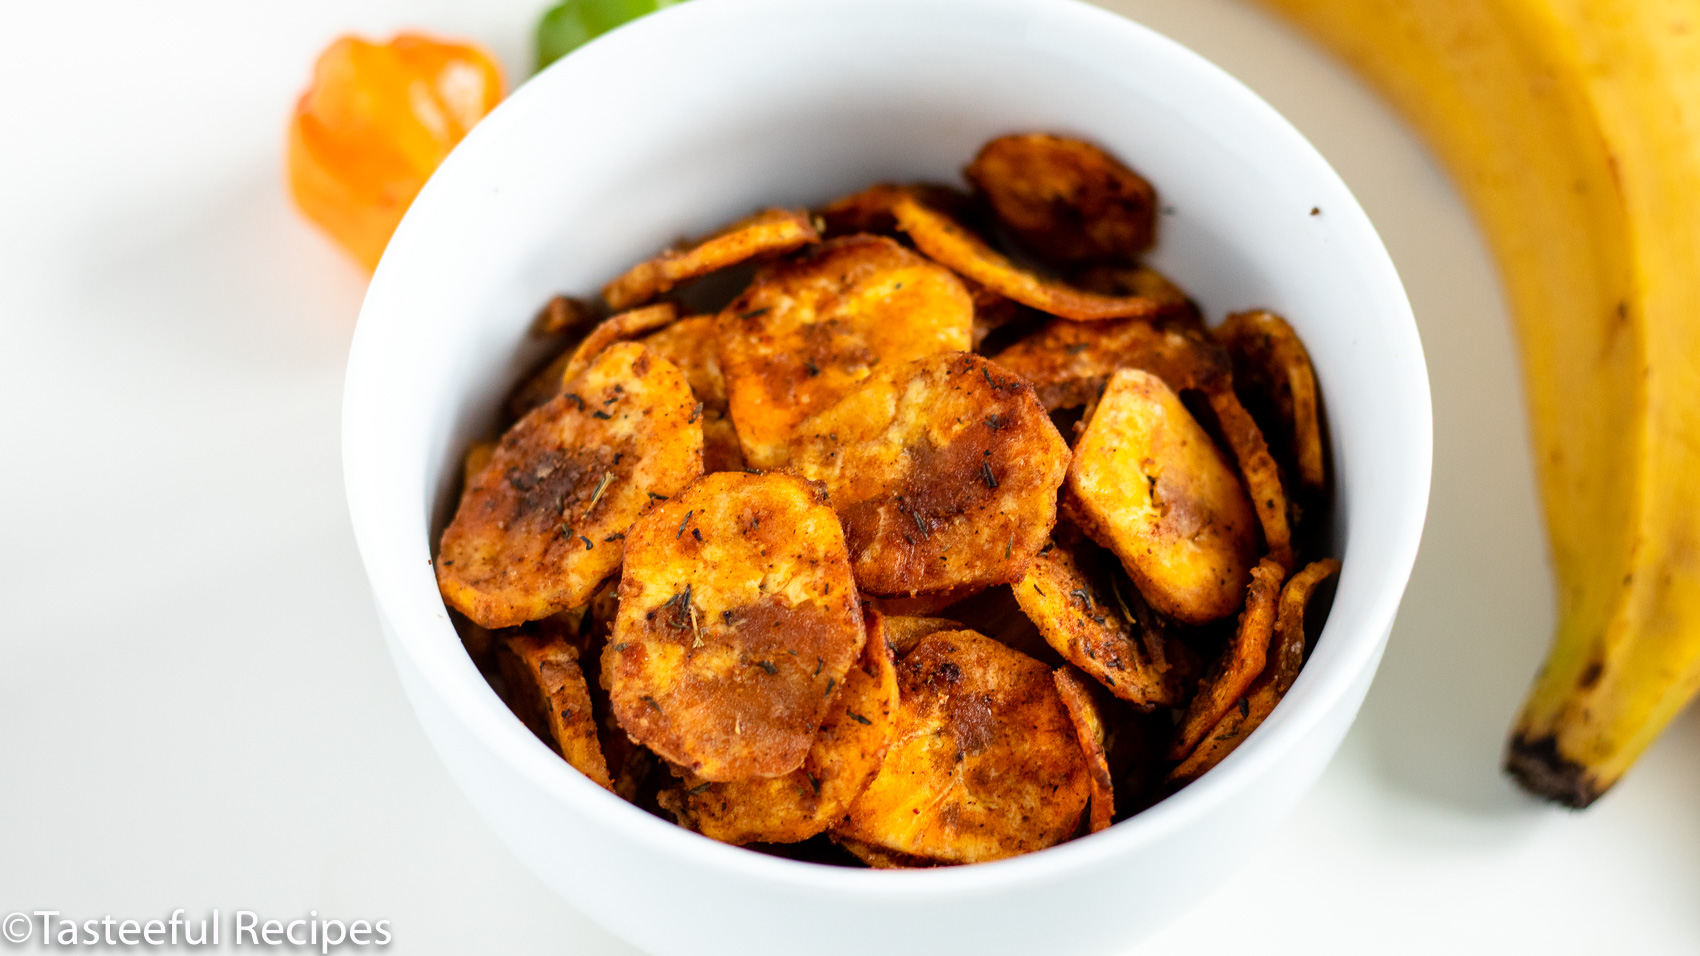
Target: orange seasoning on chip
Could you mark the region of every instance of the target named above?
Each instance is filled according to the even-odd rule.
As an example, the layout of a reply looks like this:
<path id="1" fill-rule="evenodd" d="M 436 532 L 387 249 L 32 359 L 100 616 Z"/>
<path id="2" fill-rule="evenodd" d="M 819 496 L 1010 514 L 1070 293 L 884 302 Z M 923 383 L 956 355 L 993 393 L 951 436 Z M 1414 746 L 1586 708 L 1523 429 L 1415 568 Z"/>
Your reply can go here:
<path id="1" fill-rule="evenodd" d="M 397 223 L 431 174 L 466 133 L 502 99 L 502 74 L 494 56 L 476 45 L 441 40 L 404 32 L 383 45 L 348 36 L 338 39 L 319 56 L 310 86 L 298 101 L 289 126 L 287 164 L 290 188 L 298 208 L 366 268 L 374 269 Z"/>

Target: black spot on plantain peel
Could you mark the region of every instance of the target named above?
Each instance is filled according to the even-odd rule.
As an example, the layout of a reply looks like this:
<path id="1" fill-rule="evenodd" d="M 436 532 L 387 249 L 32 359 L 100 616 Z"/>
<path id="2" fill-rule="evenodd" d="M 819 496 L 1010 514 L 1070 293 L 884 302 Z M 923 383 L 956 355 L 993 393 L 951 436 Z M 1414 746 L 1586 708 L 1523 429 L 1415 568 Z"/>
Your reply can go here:
<path id="1" fill-rule="evenodd" d="M 1528 792 L 1575 810 L 1585 809 L 1603 794 L 1605 787 L 1582 765 L 1562 755 L 1559 751 L 1554 737 L 1550 735 L 1533 739 L 1517 735 L 1512 738 L 1506 755 L 1505 770 Z"/>

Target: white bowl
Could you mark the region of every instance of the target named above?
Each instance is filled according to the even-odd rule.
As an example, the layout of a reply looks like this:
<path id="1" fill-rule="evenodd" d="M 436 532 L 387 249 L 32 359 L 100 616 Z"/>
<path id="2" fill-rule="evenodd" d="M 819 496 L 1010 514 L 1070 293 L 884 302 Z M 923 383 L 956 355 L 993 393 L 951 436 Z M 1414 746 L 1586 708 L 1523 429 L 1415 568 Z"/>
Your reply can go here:
<path id="1" fill-rule="evenodd" d="M 1426 373 L 1415 325 L 1394 268 L 1360 207 L 1318 153 L 1272 109 L 1219 69 L 1167 39 L 1104 11 L 1064 0 L 694 0 L 592 42 L 515 92 L 450 157 L 407 213 L 372 281 L 356 334 L 346 382 L 343 455 L 353 524 L 396 666 L 428 735 L 477 808 L 544 881 L 598 922 L 650 952 L 1090 953 L 1124 948 L 1186 908 L 1297 803 L 1335 751 L 1369 687 L 1417 550 L 1430 477 L 1431 423 Z M 870 871 L 792 862 L 712 842 L 630 806 L 573 771 L 513 718 L 465 655 L 434 584 L 430 558 L 465 443 L 491 425 L 502 393 L 531 361 L 524 330 L 541 303 L 557 290 L 584 294 L 678 236 L 702 232 L 765 205 L 809 205 L 880 180 L 954 180 L 981 143 L 998 134 L 1032 129 L 1081 134 L 1104 145 L 1154 182 L 1165 208 L 1154 263 L 1195 295 L 1213 321 L 1232 309 L 1267 305 L 1289 318 L 1311 350 L 1330 419 L 1336 480 L 1335 550 L 1345 563 L 1332 609 L 1314 653 L 1276 713 L 1219 767 L 1166 801 L 1102 833 L 1011 861 L 926 871 Z"/>

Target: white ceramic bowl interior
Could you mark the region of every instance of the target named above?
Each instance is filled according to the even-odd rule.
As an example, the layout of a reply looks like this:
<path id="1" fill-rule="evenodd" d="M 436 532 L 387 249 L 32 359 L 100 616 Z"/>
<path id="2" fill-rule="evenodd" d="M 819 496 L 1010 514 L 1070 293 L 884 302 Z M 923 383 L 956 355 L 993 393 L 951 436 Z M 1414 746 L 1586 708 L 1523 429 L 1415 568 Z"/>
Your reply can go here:
<path id="1" fill-rule="evenodd" d="M 1093 952 L 1121 950 L 1186 908 L 1297 802 L 1337 748 L 1372 679 L 1418 546 L 1430 476 L 1430 405 L 1420 342 L 1397 276 L 1369 221 L 1322 157 L 1267 105 L 1205 60 L 1134 23 L 1069 0 L 694 0 L 615 31 L 566 58 L 514 93 L 456 150 L 414 203 L 375 273 L 355 337 L 345 392 L 344 465 L 354 528 L 397 668 L 430 739 L 483 815 L 542 879 L 596 920 L 649 952 L 677 952 Z M 1329 416 L 1336 481 L 1335 548 L 1345 563 L 1330 616 L 1304 672 L 1271 719 L 1223 764 L 1167 801 L 1103 833 L 1011 861 L 930 871 L 880 872 L 798 863 L 714 843 L 631 807 L 574 772 L 511 716 L 466 656 L 436 590 L 429 558 L 465 444 L 491 426 L 501 395 L 533 360 L 524 330 L 542 302 L 556 291 L 582 295 L 679 236 L 703 232 L 766 205 L 812 205 L 879 180 L 953 181 L 984 140 L 1027 129 L 1079 134 L 1104 145 L 1156 184 L 1163 206 L 1154 263 L 1196 296 L 1212 322 L 1234 309 L 1266 305 L 1288 317 L 1311 351 Z"/>

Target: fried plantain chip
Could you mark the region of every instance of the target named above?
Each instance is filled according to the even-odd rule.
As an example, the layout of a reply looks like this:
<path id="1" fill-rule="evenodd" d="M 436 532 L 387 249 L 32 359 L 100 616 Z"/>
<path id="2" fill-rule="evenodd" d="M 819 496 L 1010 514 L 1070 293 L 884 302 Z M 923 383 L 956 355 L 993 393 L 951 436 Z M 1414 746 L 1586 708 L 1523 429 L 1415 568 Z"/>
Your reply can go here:
<path id="1" fill-rule="evenodd" d="M 862 653 L 865 629 L 839 521 L 810 484 L 789 475 L 726 472 L 705 476 L 633 525 L 628 537 L 614 638 L 604 652 L 603 671 L 618 721 L 633 738 L 703 780 L 719 782 L 784 775 L 800 767 L 849 669 Z"/>
<path id="2" fill-rule="evenodd" d="M 1290 531 L 1287 518 L 1287 501 L 1277 466 L 1258 428 L 1235 396 L 1231 362 L 1225 351 L 1185 315 L 1149 320 L 1131 320 L 1100 323 L 1089 326 L 1058 320 L 997 354 L 993 360 L 1033 383 L 1041 401 L 1051 410 L 1085 404 L 1090 411 L 1111 374 L 1119 368 L 1137 368 L 1158 376 L 1174 391 L 1202 391 L 1216 418 L 1252 501 L 1269 550 L 1287 567 L 1291 564 Z"/>
<path id="3" fill-rule="evenodd" d="M 1139 296 L 1155 300 L 1165 307 L 1164 314 L 1185 319 L 1196 331 L 1203 331 L 1203 324 L 1194 305 L 1183 289 L 1157 270 L 1141 265 L 1089 265 L 1070 274 L 1070 281 L 1079 288 L 1109 296 Z"/>
<path id="4" fill-rule="evenodd" d="M 719 365 L 716 316 L 701 315 L 681 319 L 645 337 L 642 341 L 657 354 L 678 366 L 685 374 L 702 408 L 702 421 L 704 433 L 704 473 L 743 470 L 745 463 L 736 432 L 729 417 L 725 382 Z"/>
<path id="5" fill-rule="evenodd" d="M 1275 625 L 1277 601 L 1286 569 L 1266 557 L 1252 571 L 1244 606 L 1234 635 L 1202 680 L 1177 727 L 1168 759 L 1178 761 L 1187 756 L 1242 697 L 1264 669 Z"/>
<path id="6" fill-rule="evenodd" d="M 944 213 L 929 208 L 909 196 L 899 196 L 892 208 L 898 225 L 924 254 L 954 271 L 1010 299 L 1046 313 L 1077 321 L 1156 316 L 1165 308 L 1159 300 L 1138 296 L 1112 297 L 1081 290 L 1022 269 Z"/>
<path id="7" fill-rule="evenodd" d="M 924 593 L 908 596 L 883 597 L 864 593 L 863 599 L 888 616 L 929 616 L 975 596 L 984 591 L 984 587 L 976 586 L 945 591 Z"/>
<path id="8" fill-rule="evenodd" d="M 995 355 L 993 361 L 1031 382 L 1048 411 L 1093 403 L 1109 378 L 1118 368 L 1138 368 L 1158 376 L 1175 392 L 1195 389 L 1214 391 L 1225 385 L 1231 372 L 1227 356 L 1207 338 L 1192 329 L 1184 318 L 1163 317 L 1155 321 L 1140 319 L 1107 321 L 1090 325 L 1054 319 L 1041 330 Z"/>
<path id="9" fill-rule="evenodd" d="M 1109 827 L 1113 820 L 1115 809 L 1114 790 L 1105 748 L 1105 725 L 1097 705 L 1084 681 L 1065 666 L 1054 671 L 1053 676 L 1059 696 L 1067 711 L 1086 759 L 1091 794 L 1089 820 L 1090 832 L 1098 832 Z"/>
<path id="10" fill-rule="evenodd" d="M 582 604 L 620 567 L 626 528 L 660 496 L 671 495 L 701 473 L 701 428 L 692 415 L 695 403 L 682 372 L 633 342 L 612 346 L 561 395 L 530 413 L 503 436 L 490 463 L 463 493 L 456 515 L 443 534 L 435 568 L 444 600 L 483 627 L 512 626 Z"/>
<path id="11" fill-rule="evenodd" d="M 974 631 L 934 633 L 920 641 L 898 664 L 900 703 L 896 735 L 875 779 L 852 805 L 845 820 L 833 828 L 836 837 L 940 863 L 971 863 L 1008 857 L 1054 845 L 1073 835 L 1092 792 L 1085 758 L 1048 667 Z"/>
<path id="12" fill-rule="evenodd" d="M 1234 456 L 1245 488 L 1251 497 L 1269 554 L 1286 570 L 1290 570 L 1293 562 L 1287 498 L 1281 481 L 1279 468 L 1270 453 L 1262 433 L 1230 387 L 1207 392 L 1207 398 L 1222 434 Z"/>
<path id="13" fill-rule="evenodd" d="M 1282 445 L 1291 471 L 1306 489 L 1316 493 L 1324 487 L 1325 469 L 1315 376 L 1306 348 L 1288 324 L 1279 316 L 1265 309 L 1231 314 L 1213 333 L 1233 358 L 1236 385 L 1267 433 L 1272 433 Z"/>
<path id="14" fill-rule="evenodd" d="M 809 216 L 802 210 L 769 209 L 740 221 L 684 250 L 671 250 L 638 265 L 608 284 L 603 290 L 603 298 L 612 309 L 628 309 L 652 300 L 685 282 L 758 257 L 784 254 L 819 240 L 819 236 Z"/>
<path id="15" fill-rule="evenodd" d="M 893 367 L 921 357 L 970 348 L 974 304 L 962 284 L 951 272 L 882 237 L 857 236 L 828 242 L 763 269 L 748 289 L 719 315 L 720 354 L 728 388 L 731 414 L 748 463 L 759 468 L 781 467 L 789 460 L 788 446 L 798 422 L 826 408 L 862 383 L 880 366 Z"/>
<path id="16" fill-rule="evenodd" d="M 563 295 L 553 296 L 535 319 L 529 332 L 535 337 L 542 337 L 567 334 L 589 326 L 594 317 L 594 311 L 586 302 Z"/>
<path id="17" fill-rule="evenodd" d="M 1065 512 L 1088 536 L 1115 553 L 1146 600 L 1158 610 L 1187 623 L 1200 624 L 1226 616 L 1238 608 L 1257 548 L 1256 516 L 1227 460 L 1169 387 L 1159 377 L 1134 368 L 1116 371 L 1077 443 L 1064 498 Z"/>
<path id="18" fill-rule="evenodd" d="M 866 611 L 867 638 L 859 664 L 849 669 L 801 768 L 779 777 L 716 783 L 685 774 L 679 822 L 714 839 L 738 845 L 753 842 L 794 843 L 817 835 L 841 818 L 877 772 L 893 736 L 898 706 L 896 664 L 876 611 Z"/>
<path id="19" fill-rule="evenodd" d="M 964 630 L 960 623 L 949 619 L 928 617 L 893 615 L 886 615 L 883 619 L 883 634 L 898 658 L 904 655 L 925 636 L 944 631 Z"/>
<path id="20" fill-rule="evenodd" d="M 630 310 L 612 316 L 597 325 L 574 349 L 561 374 L 561 387 L 579 376 L 606 349 L 617 342 L 630 341 L 674 323 L 678 317 L 678 306 L 671 302 L 662 302 L 656 304 Z"/>
<path id="21" fill-rule="evenodd" d="M 492 460 L 497 446 L 497 442 L 479 441 L 472 444 L 468 449 L 463 460 L 463 489 L 470 486 L 476 478 Z"/>
<path id="22" fill-rule="evenodd" d="M 892 209 L 899 197 L 910 196 L 927 206 L 941 210 L 957 219 L 974 218 L 974 198 L 952 187 L 927 183 L 901 184 L 881 183 L 831 202 L 820 208 L 816 214 L 823 227 L 823 238 L 837 238 L 854 234 L 900 235 Z"/>
<path id="23" fill-rule="evenodd" d="M 1077 139 L 1034 133 L 1000 137 L 987 143 L 964 172 L 967 177 L 988 200 L 997 217 L 1028 253 L 1053 265 L 1132 260 L 1152 245 L 1155 231 L 1156 194 L 1151 184 L 1098 147 Z"/>
<path id="24" fill-rule="evenodd" d="M 525 633 L 509 636 L 498 651 L 498 664 L 508 689 L 510 707 L 540 738 L 549 743 L 566 761 L 602 787 L 614 789 L 599 742 L 588 685 L 579 664 L 579 651 L 565 642 Z"/>
<path id="25" fill-rule="evenodd" d="M 1323 580 L 1339 571 L 1340 565 L 1336 559 L 1325 559 L 1309 565 L 1292 577 L 1282 590 L 1274 630 L 1273 645 L 1263 671 L 1234 706 L 1230 707 L 1205 738 L 1166 778 L 1169 784 L 1182 784 L 1195 779 L 1219 763 L 1268 717 L 1292 685 L 1302 665 L 1306 641 L 1304 616 L 1312 593 Z"/>
<path id="26" fill-rule="evenodd" d="M 1053 649 L 1122 699 L 1147 712 L 1160 706 L 1179 706 L 1187 689 L 1183 682 L 1188 672 L 1161 630 L 1144 628 L 1129 608 L 1122 607 L 1111 583 L 1113 559 L 1089 544 L 1073 549 L 1053 544 L 1042 550 L 1029 566 L 1026 576 L 1012 587 L 1018 604 Z"/>
<path id="27" fill-rule="evenodd" d="M 798 426 L 791 467 L 807 478 L 823 481 L 844 525 L 860 588 L 877 595 L 919 594 L 1003 583 L 1015 579 L 1042 545 L 1055 520 L 1055 497 L 1066 471 L 1069 451 L 1028 385 L 981 357 L 958 351 L 883 370 L 835 406 Z"/>

